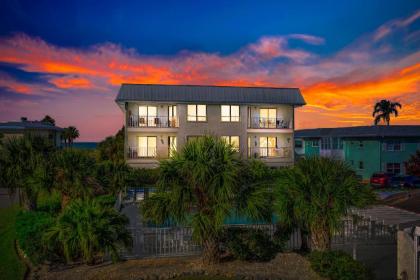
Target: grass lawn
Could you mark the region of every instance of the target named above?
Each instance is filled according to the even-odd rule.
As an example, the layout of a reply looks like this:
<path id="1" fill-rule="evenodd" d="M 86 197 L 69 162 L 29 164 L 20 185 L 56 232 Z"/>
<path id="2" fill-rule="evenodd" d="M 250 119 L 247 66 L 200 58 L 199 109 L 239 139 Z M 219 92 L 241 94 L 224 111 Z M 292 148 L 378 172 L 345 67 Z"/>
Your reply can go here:
<path id="1" fill-rule="evenodd" d="M 4 208 L 0 209 L 0 275 L 0 279 L 12 279 L 10 280 L 19 279 L 23 279 L 25 271 L 25 265 L 21 262 L 16 254 L 14 247 L 15 231 L 15 222 L 16 216 L 19 210 L 18 206 L 16 205 L 9 208 Z"/>

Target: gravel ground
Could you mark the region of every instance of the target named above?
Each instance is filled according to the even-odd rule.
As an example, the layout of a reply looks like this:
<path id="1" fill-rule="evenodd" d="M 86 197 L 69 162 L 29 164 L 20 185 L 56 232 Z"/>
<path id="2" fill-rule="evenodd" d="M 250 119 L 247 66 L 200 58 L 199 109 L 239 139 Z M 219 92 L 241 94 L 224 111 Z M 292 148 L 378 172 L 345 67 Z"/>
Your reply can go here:
<path id="1" fill-rule="evenodd" d="M 283 254 L 278 254 L 276 258 L 269 262 L 263 263 L 252 263 L 237 261 L 225 262 L 215 265 L 205 267 L 201 263 L 199 258 L 195 257 L 147 259 L 141 260 L 131 260 L 115 264 L 106 264 L 95 266 L 88 266 L 84 265 L 76 267 L 61 270 L 49 271 L 47 267 L 41 268 L 36 274 L 32 274 L 32 279 L 51 279 L 70 280 L 85 279 L 89 280 L 116 279 L 126 280 L 155 279 L 172 279 L 180 276 L 195 275 L 218 275 L 226 277 L 231 277 L 235 279 L 274 279 L 293 280 L 297 279 L 308 280 L 313 280 L 322 279 L 311 269 L 308 261 L 303 257 L 295 253 L 285 253 Z M 200 277 L 194 277 L 193 279 L 200 279 Z M 215 279 L 225 279 L 223 277 Z"/>

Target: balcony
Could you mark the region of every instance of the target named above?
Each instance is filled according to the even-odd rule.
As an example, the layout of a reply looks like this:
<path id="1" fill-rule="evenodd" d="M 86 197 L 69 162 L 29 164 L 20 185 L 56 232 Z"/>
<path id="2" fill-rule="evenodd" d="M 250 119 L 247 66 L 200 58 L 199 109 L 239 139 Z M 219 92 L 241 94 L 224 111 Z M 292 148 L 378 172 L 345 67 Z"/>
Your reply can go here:
<path id="1" fill-rule="evenodd" d="M 142 127 L 149 128 L 178 128 L 179 126 L 178 117 L 174 116 L 130 116 L 128 120 L 128 127 L 137 128 L 144 128 Z"/>
<path id="2" fill-rule="evenodd" d="M 141 148 L 135 147 L 129 147 L 128 150 L 128 158 L 131 159 L 142 159 L 153 158 L 157 158 L 157 156 L 156 147 Z"/>
<path id="3" fill-rule="evenodd" d="M 289 147 L 272 148 L 268 147 L 257 147 L 255 148 L 249 148 L 248 155 L 251 158 L 291 158 L 292 154 L 291 155 L 292 149 Z"/>
<path id="4" fill-rule="evenodd" d="M 248 128 L 252 128 L 273 129 L 286 129 L 290 128 L 290 122 L 282 119 L 276 118 L 267 118 L 257 117 L 255 118 L 251 118 L 249 125 L 248 123 Z"/>

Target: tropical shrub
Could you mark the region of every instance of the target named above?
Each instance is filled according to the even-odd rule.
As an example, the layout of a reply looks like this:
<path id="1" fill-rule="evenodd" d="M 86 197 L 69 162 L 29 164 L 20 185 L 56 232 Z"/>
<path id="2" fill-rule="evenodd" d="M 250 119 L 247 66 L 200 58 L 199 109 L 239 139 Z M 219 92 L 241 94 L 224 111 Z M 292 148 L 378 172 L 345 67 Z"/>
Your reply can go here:
<path id="1" fill-rule="evenodd" d="M 371 280 L 375 278 L 371 270 L 366 267 L 366 266 L 355 260 L 349 255 L 347 253 L 340 251 L 327 251 L 323 252 L 315 251 L 309 254 L 309 259 L 311 263 L 311 267 L 323 277 L 333 280 Z"/>
<path id="2" fill-rule="evenodd" d="M 50 247 L 55 249 L 69 262 L 81 260 L 89 264 L 93 264 L 104 259 L 105 255 L 109 254 L 115 262 L 119 257 L 119 250 L 123 247 L 129 247 L 131 244 L 131 236 L 126 227 L 128 223 L 128 218 L 116 211 L 114 208 L 105 206 L 97 200 L 91 199 L 86 200 L 78 199 L 74 199 L 57 218 L 55 224 L 46 231 L 45 238 Z"/>
<path id="3" fill-rule="evenodd" d="M 219 261 L 220 255 L 219 246 L 220 238 L 223 233 L 224 221 L 234 212 L 256 220 L 271 220 L 271 214 L 266 210 L 270 203 L 268 195 L 264 196 L 268 191 L 264 186 L 257 184 L 250 184 L 247 191 L 240 191 L 241 185 L 240 175 L 241 163 L 237 153 L 220 138 L 205 136 L 188 142 L 180 152 L 176 152 L 172 158 L 161 162 L 159 170 L 159 179 L 157 183 L 157 191 L 142 203 L 141 208 L 142 214 L 146 220 L 150 220 L 158 224 L 162 224 L 169 220 L 179 224 L 190 225 L 193 229 L 193 237 L 203 245 L 203 262 L 212 263 Z M 240 196 L 241 202 L 238 202 Z"/>
<path id="4" fill-rule="evenodd" d="M 405 164 L 406 173 L 410 175 L 416 176 L 420 177 L 420 150 L 417 150 L 415 154 L 411 155 L 409 159 Z"/>
<path id="5" fill-rule="evenodd" d="M 45 212 L 31 211 L 23 211 L 18 214 L 16 221 L 16 234 L 18 243 L 20 247 L 34 264 L 37 264 L 49 259 L 53 256 L 46 246 L 44 242 L 43 237 L 44 232 L 52 226 L 54 222 L 54 217 L 50 214 Z"/>
<path id="6" fill-rule="evenodd" d="M 129 168 L 125 161 L 113 161 L 108 160 L 98 163 L 96 169 L 96 178 L 98 182 L 103 188 L 106 193 L 112 194 L 116 195 L 125 188 L 128 182 L 130 169 Z"/>
<path id="7" fill-rule="evenodd" d="M 37 203 L 37 207 L 36 211 L 46 212 L 52 215 L 56 215 L 60 212 L 61 208 L 61 196 L 59 192 L 53 190 L 49 192 L 45 191 L 41 191 L 38 196 Z"/>
<path id="8" fill-rule="evenodd" d="M 330 249 L 331 244 L 331 236 L 341 225 L 341 221 L 351 207 L 363 207 L 373 202 L 375 197 L 371 189 L 361 184 L 352 169 L 345 162 L 335 159 L 320 157 L 313 157 L 306 159 L 302 159 L 293 167 L 282 172 L 278 184 L 275 189 L 276 194 L 275 209 L 278 216 L 282 218 L 282 222 L 289 225 L 295 225 L 308 232 L 311 239 L 311 249 L 321 251 Z"/>
<path id="9" fill-rule="evenodd" d="M 274 258 L 277 252 L 278 252 L 277 248 L 268 235 L 262 231 L 257 229 L 235 227 L 231 227 L 226 230 L 225 237 L 223 241 L 224 245 L 229 253 L 236 259 L 240 260 L 253 261 L 268 261 Z"/>
<path id="10" fill-rule="evenodd" d="M 36 205 L 38 193 L 42 190 L 50 190 L 53 183 L 53 167 L 51 162 L 51 158 L 56 148 L 52 144 L 46 137 L 26 135 L 23 137 L 6 139 L 1 145 L 0 160 L 0 182 L 2 186 L 8 188 L 11 193 L 18 191 L 26 209 L 31 210 L 36 209 Z"/>
<path id="11" fill-rule="evenodd" d="M 54 161 L 54 188 L 61 193 L 62 201 L 62 208 L 64 208 L 71 199 L 89 197 L 96 193 L 100 193 L 102 189 L 95 176 L 96 166 L 95 159 L 91 157 L 84 151 L 76 149 L 68 148 L 57 152 Z"/>
<path id="12" fill-rule="evenodd" d="M 112 136 L 108 137 L 99 143 L 96 150 L 97 150 L 97 156 L 99 161 L 107 161 L 105 160 L 114 161 L 123 161 L 124 159 L 124 127 L 117 132 L 115 136 Z"/>

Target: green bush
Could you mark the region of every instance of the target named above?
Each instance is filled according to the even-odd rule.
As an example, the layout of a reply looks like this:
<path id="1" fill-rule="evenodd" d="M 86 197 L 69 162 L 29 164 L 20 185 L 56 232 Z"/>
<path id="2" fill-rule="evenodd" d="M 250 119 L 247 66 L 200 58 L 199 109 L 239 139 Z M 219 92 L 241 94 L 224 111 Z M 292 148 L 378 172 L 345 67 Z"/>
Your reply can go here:
<path id="1" fill-rule="evenodd" d="M 96 197 L 95 200 L 100 204 L 105 207 L 113 208 L 116 202 L 116 196 L 111 194 L 106 194 L 108 195 L 101 195 Z"/>
<path id="2" fill-rule="evenodd" d="M 38 211 L 46 212 L 52 214 L 50 215 L 55 215 L 59 213 L 61 209 L 61 197 L 60 193 L 56 191 L 49 192 L 43 191 L 45 192 L 42 192 L 38 195 L 37 210 Z"/>
<path id="3" fill-rule="evenodd" d="M 323 277 L 326 277 L 332 280 L 369 280 L 374 279 L 373 273 L 365 266 L 359 262 L 353 259 L 351 256 L 344 252 L 340 251 L 330 251 L 322 252 L 316 251 L 309 254 L 309 259 L 311 263 L 311 267 Z"/>
<path id="4" fill-rule="evenodd" d="M 269 236 L 260 230 L 244 228 L 228 228 L 226 231 L 223 242 L 228 252 L 236 259 L 250 261 L 268 261 L 274 258 L 278 250 L 276 245 L 271 241 Z"/>
<path id="5" fill-rule="evenodd" d="M 20 247 L 34 264 L 38 264 L 45 260 L 50 259 L 51 255 L 44 243 L 43 236 L 45 231 L 54 223 L 54 219 L 51 214 L 45 212 L 27 211 L 23 211 L 18 214 L 16 221 L 16 229 L 17 239 Z"/>

